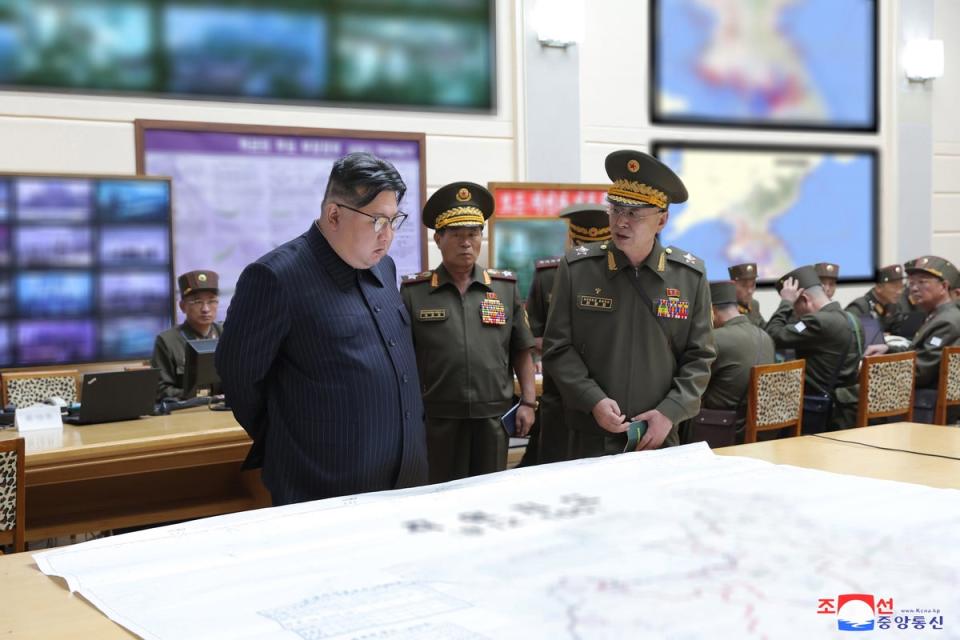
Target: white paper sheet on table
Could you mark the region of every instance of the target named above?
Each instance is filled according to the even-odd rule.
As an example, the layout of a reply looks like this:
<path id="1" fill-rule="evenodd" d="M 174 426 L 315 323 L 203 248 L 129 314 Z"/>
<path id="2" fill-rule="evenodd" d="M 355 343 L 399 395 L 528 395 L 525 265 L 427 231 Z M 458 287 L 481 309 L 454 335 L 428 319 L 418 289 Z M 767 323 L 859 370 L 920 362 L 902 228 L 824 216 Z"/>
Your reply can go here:
<path id="1" fill-rule="evenodd" d="M 946 619 L 937 637 L 960 637 L 960 549 L 960 491 L 847 476 L 712 454 L 703 444 L 678 448 L 521 469 L 432 487 L 362 495 L 211 518 L 52 550 L 34 556 L 44 573 L 60 576 L 104 613 L 133 632 L 148 638 L 380 638 L 401 639 L 698 637 L 825 637 L 837 635 L 837 616 L 817 614 L 818 599 L 858 592 L 893 598 L 895 607 L 938 608 Z M 894 627 L 883 635 L 906 637 Z"/>

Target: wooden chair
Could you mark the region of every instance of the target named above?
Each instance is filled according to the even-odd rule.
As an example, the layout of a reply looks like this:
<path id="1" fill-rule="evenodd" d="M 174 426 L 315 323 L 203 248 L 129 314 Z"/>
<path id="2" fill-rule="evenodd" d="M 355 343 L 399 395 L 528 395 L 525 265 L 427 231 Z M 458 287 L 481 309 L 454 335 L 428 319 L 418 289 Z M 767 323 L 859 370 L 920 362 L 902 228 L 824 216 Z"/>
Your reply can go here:
<path id="1" fill-rule="evenodd" d="M 12 544 L 15 552 L 25 551 L 25 476 L 24 465 L 25 447 L 23 438 L 0 441 L 0 545 Z"/>
<path id="2" fill-rule="evenodd" d="M 799 359 L 778 364 L 756 365 L 751 368 L 747 402 L 747 414 L 744 443 L 757 442 L 757 433 L 792 428 L 791 436 L 800 436 L 803 413 L 803 394 L 805 370 L 805 359 Z"/>
<path id="3" fill-rule="evenodd" d="M 947 415 L 949 407 L 960 404 L 960 346 L 946 346 L 942 350 L 934 423 L 940 425 L 947 425 Z"/>
<path id="4" fill-rule="evenodd" d="M 69 370 L 3 372 L 2 377 L 2 398 L 3 406 L 12 405 L 19 407 L 26 407 L 43 402 L 51 397 L 56 396 L 69 403 L 78 401 L 80 390 L 80 375 L 77 369 Z"/>
<path id="5" fill-rule="evenodd" d="M 901 353 L 873 356 L 863 358 L 859 375 L 859 394 L 856 427 L 865 427 L 872 418 L 895 416 L 903 416 L 906 421 L 911 421 L 913 417 L 914 391 L 916 364 L 916 354 L 913 350 Z"/>

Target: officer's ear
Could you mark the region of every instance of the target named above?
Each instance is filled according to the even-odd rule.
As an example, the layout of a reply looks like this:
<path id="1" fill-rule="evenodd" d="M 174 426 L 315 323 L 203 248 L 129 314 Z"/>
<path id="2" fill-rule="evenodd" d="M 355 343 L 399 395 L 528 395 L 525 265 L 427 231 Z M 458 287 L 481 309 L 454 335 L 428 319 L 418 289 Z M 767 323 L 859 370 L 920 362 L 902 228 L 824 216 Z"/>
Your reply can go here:
<path id="1" fill-rule="evenodd" d="M 178 303 L 179 308 L 185 315 L 187 311 L 186 303 L 182 298 Z"/>
<path id="2" fill-rule="evenodd" d="M 665 207 L 662 211 L 662 215 L 659 220 L 656 231 L 658 233 L 664 228 L 667 222 L 669 217 L 669 211 Z"/>
<path id="3" fill-rule="evenodd" d="M 440 231 L 435 231 L 433 235 L 433 238 L 435 243 L 439 248 L 439 239 L 441 236 Z"/>
<path id="4" fill-rule="evenodd" d="M 339 226 L 341 213 L 340 209 L 335 202 L 330 201 L 325 204 L 322 210 L 322 217 L 326 219 L 330 226 L 335 229 Z"/>

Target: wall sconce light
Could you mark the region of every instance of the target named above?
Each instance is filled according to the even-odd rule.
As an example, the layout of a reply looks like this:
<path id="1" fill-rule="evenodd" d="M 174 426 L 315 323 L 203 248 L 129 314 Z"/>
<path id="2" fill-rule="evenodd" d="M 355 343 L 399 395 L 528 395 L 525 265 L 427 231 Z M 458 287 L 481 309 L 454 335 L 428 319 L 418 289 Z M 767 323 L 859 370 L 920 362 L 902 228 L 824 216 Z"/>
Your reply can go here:
<path id="1" fill-rule="evenodd" d="M 917 39 L 908 41 L 904 46 L 902 62 L 906 76 L 911 82 L 922 82 L 941 77 L 944 72 L 944 45 L 942 40 Z"/>
<path id="2" fill-rule="evenodd" d="M 564 48 L 583 42 L 584 34 L 585 8 L 584 0 L 537 0 L 533 10 L 532 19 L 532 25 L 542 46 Z"/>

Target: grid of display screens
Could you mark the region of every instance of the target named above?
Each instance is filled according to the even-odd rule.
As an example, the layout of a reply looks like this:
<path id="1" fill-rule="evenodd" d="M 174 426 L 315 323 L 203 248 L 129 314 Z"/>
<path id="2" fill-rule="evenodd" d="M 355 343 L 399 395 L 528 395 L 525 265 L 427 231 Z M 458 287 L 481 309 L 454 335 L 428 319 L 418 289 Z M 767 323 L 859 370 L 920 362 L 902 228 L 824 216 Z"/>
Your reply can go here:
<path id="1" fill-rule="evenodd" d="M 322 101 L 429 108 L 491 111 L 494 107 L 494 0 L 455 0 L 441 3 L 424 0 L 336 0 L 320 3 L 301 0 L 194 1 L 174 0 L 86 0 L 77 3 L 58 0 L 16 0 L 0 4 L 0 84 L 7 86 L 289 101 Z"/>
<path id="2" fill-rule="evenodd" d="M 0 367 L 138 359 L 150 357 L 155 336 L 172 325 L 171 213 L 169 179 L 81 178 L 0 175 Z"/>

